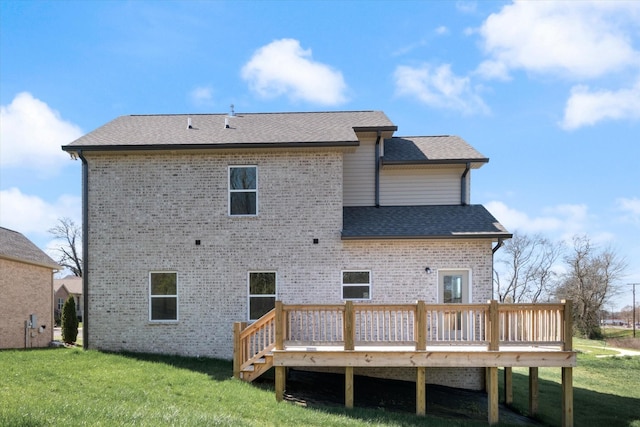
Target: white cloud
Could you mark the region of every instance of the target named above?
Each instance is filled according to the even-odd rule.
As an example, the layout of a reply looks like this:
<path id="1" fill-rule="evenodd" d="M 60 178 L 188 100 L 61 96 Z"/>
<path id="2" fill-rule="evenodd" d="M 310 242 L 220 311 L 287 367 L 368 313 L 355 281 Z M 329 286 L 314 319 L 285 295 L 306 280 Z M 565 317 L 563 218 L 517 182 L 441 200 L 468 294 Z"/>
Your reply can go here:
<path id="1" fill-rule="evenodd" d="M 22 193 L 19 188 L 10 188 L 0 191 L 0 225 L 7 228 L 26 234 L 35 234 L 43 237 L 48 235 L 48 230 L 57 224 L 58 218 L 68 217 L 74 220 L 77 224 L 81 224 L 81 197 L 69 195 L 61 195 L 52 204 L 37 196 Z"/>
<path id="2" fill-rule="evenodd" d="M 640 198 L 636 197 L 631 198 L 620 198 L 615 201 L 617 205 L 619 210 L 623 212 L 623 221 L 640 226 Z"/>
<path id="3" fill-rule="evenodd" d="M 518 231 L 530 234 L 546 234 L 564 240 L 570 240 L 573 235 L 584 233 L 588 226 L 589 218 L 587 206 L 582 204 L 576 205 L 571 205 L 567 204 L 544 208 L 540 216 L 532 217 L 525 213 L 509 207 L 505 203 L 498 201 L 492 201 L 485 204 L 485 206 L 510 232 Z"/>
<path id="4" fill-rule="evenodd" d="M 208 105 L 212 104 L 213 98 L 213 89 L 209 86 L 202 86 L 194 88 L 189 94 L 189 97 L 192 103 L 196 105 Z"/>
<path id="5" fill-rule="evenodd" d="M 453 74 L 449 64 L 434 67 L 429 64 L 424 64 L 419 67 L 401 66 L 397 67 L 394 74 L 397 95 L 414 97 L 425 104 L 435 108 L 454 110 L 464 114 L 489 113 L 489 109 L 470 82 L 469 77 L 460 77 Z"/>
<path id="6" fill-rule="evenodd" d="M 602 90 L 592 91 L 586 86 L 582 85 L 574 86 L 571 91 L 571 94 L 566 104 L 563 119 L 560 124 L 563 129 L 570 130 L 576 129 L 583 126 L 592 125 L 604 120 L 616 120 L 627 119 L 636 120 L 640 119 L 640 79 L 633 88 L 627 89 L 622 89 L 615 91 Z"/>
<path id="7" fill-rule="evenodd" d="M 264 46 L 257 50 L 249 61 L 242 69 L 241 75 L 249 84 L 250 88 L 260 96 L 270 98 L 285 95 L 294 100 L 300 100 L 323 105 L 337 105 L 345 102 L 347 86 L 341 73 L 329 66 L 313 60 L 311 49 L 303 50 L 298 40 L 290 39 L 281 39 Z"/>
<path id="8" fill-rule="evenodd" d="M 52 109 L 45 103 L 35 98 L 29 92 L 22 92 L 15 97 L 9 105 L 0 107 L 0 164 L 4 167 L 16 167 L 33 169 L 44 175 L 53 175 L 61 168 L 70 163 L 69 156 L 61 150 L 61 146 L 69 143 L 81 136 L 82 132 L 79 127 L 61 118 L 58 112 Z"/>
<path id="9" fill-rule="evenodd" d="M 435 29 L 435 33 L 438 35 L 445 35 L 449 34 L 449 30 L 448 27 L 444 26 L 440 26 Z"/>
<path id="10" fill-rule="evenodd" d="M 636 69 L 640 64 L 640 53 L 634 49 L 633 38 L 637 33 L 638 18 L 640 14 L 640 2 L 605 2 L 597 1 L 567 2 L 519 1 L 503 7 L 500 11 L 489 16 L 480 29 L 483 40 L 483 46 L 491 61 L 501 63 L 507 69 L 520 69 L 540 73 L 558 73 L 575 78 L 593 78 L 631 67 Z"/>

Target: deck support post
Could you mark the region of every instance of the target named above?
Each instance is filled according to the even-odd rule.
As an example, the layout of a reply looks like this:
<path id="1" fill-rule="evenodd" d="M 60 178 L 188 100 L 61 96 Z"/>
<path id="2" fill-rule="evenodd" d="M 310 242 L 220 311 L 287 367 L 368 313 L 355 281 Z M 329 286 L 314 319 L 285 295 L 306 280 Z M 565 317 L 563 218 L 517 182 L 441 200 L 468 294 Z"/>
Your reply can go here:
<path id="1" fill-rule="evenodd" d="M 426 413 L 426 367 L 417 367 L 416 378 L 416 414 L 419 416 L 424 416 Z"/>
<path id="2" fill-rule="evenodd" d="M 499 311 L 498 302 L 495 300 L 489 300 L 489 332 L 490 338 L 488 350 L 491 351 L 499 351 Z"/>
<path id="3" fill-rule="evenodd" d="M 346 366 L 345 369 L 345 407 L 351 410 L 354 406 L 354 370 L 352 366 Z"/>
<path id="4" fill-rule="evenodd" d="M 281 402 L 284 397 L 284 393 L 286 386 L 286 367 L 282 366 L 275 366 L 275 385 L 276 401 Z"/>
<path id="5" fill-rule="evenodd" d="M 573 392 L 572 369 L 571 367 L 563 367 L 562 370 L 562 427 L 573 427 Z"/>
<path id="6" fill-rule="evenodd" d="M 539 383 L 538 379 L 539 375 L 539 367 L 530 367 L 529 370 L 529 416 L 533 417 L 537 414 L 539 405 L 539 400 L 538 396 L 539 392 Z"/>
<path id="7" fill-rule="evenodd" d="M 505 402 L 506 405 L 511 405 L 513 402 L 513 392 L 512 371 L 513 367 L 504 367 L 504 380 Z"/>
<path id="8" fill-rule="evenodd" d="M 240 337 L 241 333 L 246 327 L 246 322 L 235 322 L 233 326 L 233 334 L 234 339 L 233 344 L 233 376 L 238 379 L 240 379 L 241 373 L 241 366 L 243 362 L 243 351 Z"/>
<path id="9" fill-rule="evenodd" d="M 498 367 L 487 367 L 488 399 L 488 424 L 491 425 L 497 424 L 499 421 L 499 403 L 498 380 Z"/>

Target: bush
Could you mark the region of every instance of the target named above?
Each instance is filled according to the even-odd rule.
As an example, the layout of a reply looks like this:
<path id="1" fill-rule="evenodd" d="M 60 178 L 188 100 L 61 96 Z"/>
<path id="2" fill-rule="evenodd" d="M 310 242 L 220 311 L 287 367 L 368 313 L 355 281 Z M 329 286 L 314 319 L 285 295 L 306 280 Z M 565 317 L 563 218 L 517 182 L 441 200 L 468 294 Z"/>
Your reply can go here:
<path id="1" fill-rule="evenodd" d="M 68 344 L 75 343 L 78 333 L 78 322 L 74 298 L 70 295 L 66 301 L 63 306 L 61 319 L 62 329 L 62 338 L 63 342 Z"/>

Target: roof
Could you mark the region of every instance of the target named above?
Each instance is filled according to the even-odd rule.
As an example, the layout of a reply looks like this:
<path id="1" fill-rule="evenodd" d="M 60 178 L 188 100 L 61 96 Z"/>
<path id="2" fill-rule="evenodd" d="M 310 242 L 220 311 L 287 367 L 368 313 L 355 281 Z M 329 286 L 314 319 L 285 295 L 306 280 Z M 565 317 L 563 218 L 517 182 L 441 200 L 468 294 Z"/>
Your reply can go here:
<path id="1" fill-rule="evenodd" d="M 430 205 L 426 206 L 394 206 L 372 207 L 343 207 L 343 222 L 342 239 L 440 239 L 463 238 L 508 238 L 512 236 L 482 205 Z"/>
<path id="2" fill-rule="evenodd" d="M 239 148 L 293 146 L 355 146 L 360 143 L 355 131 L 395 131 L 397 128 L 382 111 L 350 111 L 346 112 L 252 113 L 231 115 L 225 114 L 139 115 L 121 116 L 74 141 L 68 145 L 62 147 L 64 151 L 91 150 L 195 149 L 200 148 Z M 225 120 L 230 125 L 225 128 Z"/>
<path id="3" fill-rule="evenodd" d="M 18 232 L 0 226 L 0 258 L 36 265 L 53 269 L 60 269 L 60 266 L 44 252 L 22 234 Z"/>
<path id="4" fill-rule="evenodd" d="M 388 165 L 396 164 L 399 165 L 414 164 L 453 163 L 486 163 L 490 160 L 485 157 L 460 137 L 446 135 L 441 136 L 399 137 L 390 138 L 384 141 L 384 149 L 383 164 Z"/>
<path id="5" fill-rule="evenodd" d="M 81 295 L 83 287 L 83 281 L 82 277 L 69 275 L 61 279 L 54 279 L 54 292 L 56 292 L 63 286 L 67 289 L 68 293 Z"/>

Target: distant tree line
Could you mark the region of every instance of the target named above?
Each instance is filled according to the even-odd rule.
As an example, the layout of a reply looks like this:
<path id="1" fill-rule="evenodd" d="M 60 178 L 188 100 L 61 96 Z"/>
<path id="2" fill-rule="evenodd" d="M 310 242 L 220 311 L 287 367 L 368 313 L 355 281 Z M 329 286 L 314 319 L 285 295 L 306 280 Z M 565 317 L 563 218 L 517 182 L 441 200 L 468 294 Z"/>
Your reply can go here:
<path id="1" fill-rule="evenodd" d="M 610 247 L 600 248 L 594 245 L 586 235 L 575 235 L 570 245 L 559 242 L 554 242 L 540 235 L 531 235 L 515 232 L 512 239 L 506 241 L 503 248 L 496 253 L 494 273 L 494 292 L 497 299 L 504 303 L 547 302 L 565 299 L 573 301 L 574 327 L 580 335 L 591 339 L 601 337 L 600 320 L 602 311 L 609 300 L 619 292 L 619 288 L 627 266 L 626 261 Z"/>

